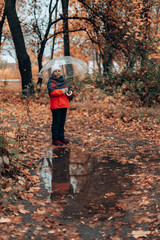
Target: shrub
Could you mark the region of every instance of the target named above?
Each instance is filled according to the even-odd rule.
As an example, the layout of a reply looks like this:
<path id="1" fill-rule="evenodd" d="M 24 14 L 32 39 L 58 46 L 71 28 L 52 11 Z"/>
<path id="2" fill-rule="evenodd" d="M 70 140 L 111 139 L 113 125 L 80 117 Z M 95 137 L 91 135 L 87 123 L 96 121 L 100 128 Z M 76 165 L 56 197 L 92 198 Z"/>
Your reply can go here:
<path id="1" fill-rule="evenodd" d="M 108 94 L 112 95 L 118 92 L 121 92 L 123 96 L 124 95 L 130 100 L 134 101 L 137 103 L 142 106 L 150 106 L 155 103 L 159 103 L 160 101 L 160 65 L 156 64 L 152 61 L 150 60 L 145 66 L 136 70 L 130 69 L 129 68 L 125 69 L 119 74 L 113 75 L 110 77 L 104 77 L 96 75 L 93 77 L 93 81 L 96 86 L 97 87 L 102 89 Z"/>

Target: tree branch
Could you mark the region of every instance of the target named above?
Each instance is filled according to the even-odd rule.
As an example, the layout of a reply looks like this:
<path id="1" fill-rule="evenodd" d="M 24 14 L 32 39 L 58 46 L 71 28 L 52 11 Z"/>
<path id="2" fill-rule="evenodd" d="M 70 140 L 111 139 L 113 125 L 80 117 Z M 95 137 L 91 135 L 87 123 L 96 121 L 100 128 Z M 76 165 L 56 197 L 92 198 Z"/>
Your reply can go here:
<path id="1" fill-rule="evenodd" d="M 48 40 L 57 35 L 64 33 L 66 33 L 66 31 L 60 31 L 58 32 L 53 33 L 55 34 L 50 35 L 50 37 L 46 40 Z M 68 33 L 80 31 L 86 31 L 86 28 L 81 28 L 77 29 L 69 30 Z"/>

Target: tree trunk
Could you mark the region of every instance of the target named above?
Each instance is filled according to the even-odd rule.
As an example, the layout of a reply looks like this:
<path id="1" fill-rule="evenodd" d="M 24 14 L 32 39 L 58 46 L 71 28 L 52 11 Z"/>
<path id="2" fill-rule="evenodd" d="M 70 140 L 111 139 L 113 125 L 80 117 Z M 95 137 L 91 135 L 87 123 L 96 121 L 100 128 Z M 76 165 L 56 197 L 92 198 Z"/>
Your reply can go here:
<path id="1" fill-rule="evenodd" d="M 56 1 L 55 5 L 53 9 L 51 8 L 52 2 L 52 0 L 50 0 L 49 9 L 49 19 L 47 29 L 46 29 L 44 37 L 40 36 L 42 37 L 40 38 L 44 40 L 41 40 L 41 46 L 39 50 L 38 57 L 38 61 L 39 73 L 42 68 L 42 60 L 46 44 L 48 39 L 47 40 L 50 30 L 50 29 L 52 26 L 52 15 L 54 10 L 58 11 L 57 10 L 57 8 L 58 0 L 56 0 Z M 37 85 L 39 89 L 38 90 L 39 92 L 41 87 L 42 81 L 43 80 L 40 76 L 38 79 Z"/>
<path id="2" fill-rule="evenodd" d="M 30 90 L 31 90 L 32 79 L 31 62 L 29 56 L 26 51 L 24 39 L 22 31 L 20 24 L 20 22 L 17 15 L 16 8 L 16 0 L 5 0 L 6 13 L 8 22 L 13 40 L 15 48 L 16 54 L 18 60 L 19 68 L 22 80 L 22 92 L 24 95 L 29 86 Z"/>
<path id="3" fill-rule="evenodd" d="M 1 49 L 2 35 L 3 26 L 5 21 L 6 14 L 6 10 L 4 7 L 4 10 L 1 21 L 0 22 L 0 51 Z"/>
<path id="4" fill-rule="evenodd" d="M 44 39 L 41 43 L 41 47 L 39 52 L 38 55 L 38 61 L 39 73 L 42 68 L 42 60 L 45 48 L 46 42 Z M 38 80 L 37 85 L 40 85 L 41 87 L 42 81 L 43 79 L 40 77 L 38 77 Z"/>
<path id="5" fill-rule="evenodd" d="M 52 41 L 51 55 L 50 59 L 53 59 L 55 47 L 55 43 L 56 37 L 54 34 Z"/>
<path id="6" fill-rule="evenodd" d="M 64 38 L 64 56 L 70 56 L 70 46 L 69 35 L 68 18 L 68 12 L 69 0 L 60 0 L 62 1 L 62 5 L 63 15 L 64 16 L 63 20 L 63 24 Z M 66 67 L 66 71 L 67 75 L 72 77 L 73 75 L 73 68 L 72 64 L 67 64 Z"/>
<path id="7" fill-rule="evenodd" d="M 109 53 L 105 53 L 102 55 L 103 65 L 103 74 L 105 75 L 107 75 L 105 74 L 110 75 L 110 69 L 112 62 L 113 57 L 111 51 L 107 52 Z"/>
<path id="8" fill-rule="evenodd" d="M 51 56 L 51 59 L 53 59 L 54 52 L 55 46 L 56 34 L 55 34 L 57 30 L 57 24 L 55 24 L 54 29 L 54 34 L 52 42 Z M 58 3 L 55 10 L 55 19 L 57 19 Z"/>
<path id="9" fill-rule="evenodd" d="M 68 24 L 68 12 L 69 0 L 61 0 L 62 2 L 62 7 L 64 19 L 63 18 L 63 23 L 64 39 L 64 56 L 70 56 L 70 47 L 69 36 L 68 29 L 69 31 Z"/>
<path id="10" fill-rule="evenodd" d="M 96 60 L 99 72 L 99 76 L 101 73 L 101 56 L 96 50 Z"/>
<path id="11" fill-rule="evenodd" d="M 142 9 L 141 16 L 143 23 L 141 30 L 142 34 L 143 34 L 144 38 L 143 44 L 141 44 L 142 48 L 141 55 L 141 67 L 144 67 L 146 64 L 148 59 L 148 55 L 147 51 L 148 47 L 150 44 L 150 17 L 151 5 L 149 0 L 143 0 L 143 5 Z"/>

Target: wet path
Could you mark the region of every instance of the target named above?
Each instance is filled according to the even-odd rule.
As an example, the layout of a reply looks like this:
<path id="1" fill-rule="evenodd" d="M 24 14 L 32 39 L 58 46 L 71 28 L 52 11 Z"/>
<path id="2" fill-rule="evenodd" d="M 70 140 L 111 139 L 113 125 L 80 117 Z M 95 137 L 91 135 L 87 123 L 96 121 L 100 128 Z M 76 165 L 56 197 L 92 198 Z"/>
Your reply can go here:
<path id="1" fill-rule="evenodd" d="M 30 167 L 24 168 L 25 174 L 17 181 L 22 185 L 19 189 L 15 189 L 18 193 L 18 198 L 14 199 L 1 213 L 0 222 L 0 240 L 6 240 L 23 239 L 28 240 L 32 239 L 41 240 L 45 239 L 58 240 L 132 240 L 136 239 L 140 240 L 144 239 L 155 240 L 159 239 L 160 233 L 160 155 L 159 124 L 146 119 L 136 118 L 126 122 L 122 120 L 121 108 L 123 111 L 123 102 L 117 105 L 117 100 L 108 103 L 99 101 L 89 102 L 76 103 L 68 112 L 68 116 L 66 124 L 66 137 L 70 139 L 70 144 L 66 147 L 58 148 L 51 145 L 50 125 L 51 123 L 50 110 L 46 103 L 42 98 L 30 103 L 30 115 L 31 119 L 26 119 L 26 102 L 17 101 L 17 95 L 8 93 L 9 104 L 16 106 L 16 111 L 10 107 L 9 113 L 15 112 L 17 117 L 29 127 L 24 132 L 29 138 L 30 147 L 31 151 L 25 152 L 22 157 L 25 157 Z M 4 196 L 6 197 L 10 192 L 6 191 Z M 32 174 L 29 172 L 32 167 Z M 40 156 L 44 157 L 39 160 Z"/>
<path id="2" fill-rule="evenodd" d="M 68 146 L 68 148 L 58 147 L 60 148 L 55 148 L 49 152 L 51 156 L 48 158 L 41 159 L 39 162 L 41 175 L 44 182 L 45 189 L 49 192 L 48 198 L 50 198 L 53 200 L 64 198 L 65 204 L 63 216 L 67 218 L 68 217 L 88 217 L 94 214 L 106 214 L 109 208 L 115 205 L 118 199 L 122 197 L 124 190 L 132 188 L 131 182 L 129 175 L 133 173 L 135 168 L 134 164 L 121 165 L 121 164 L 113 160 L 105 159 L 96 159 L 80 150 L 72 150 L 72 152 Z"/>
<path id="3" fill-rule="evenodd" d="M 37 167 L 32 171 L 33 179 L 33 186 L 22 193 L 17 201 L 15 206 L 10 206 L 12 221 L 3 225 L 2 233 L 4 237 L 2 240 L 28 239 L 44 240 L 42 239 L 61 240 L 125 240 L 144 239 L 155 240 L 159 239 L 160 233 L 160 199 L 160 159 L 158 147 L 145 137 L 141 138 L 135 135 L 123 135 L 118 132 L 104 129 L 102 136 L 97 135 L 101 140 L 100 145 L 93 144 L 89 150 L 86 145 L 82 145 L 83 140 L 78 143 L 74 143 L 74 137 L 72 144 L 65 147 L 57 147 L 51 146 L 45 149 L 44 157 L 36 161 Z M 99 154 L 103 150 L 103 155 Z M 40 176 L 40 182 L 38 176 Z"/>
<path id="4" fill-rule="evenodd" d="M 76 228 L 79 233 L 80 239 L 114 239 L 110 236 L 115 236 L 115 239 L 135 239 L 132 235 L 147 236 L 152 233 L 151 230 L 156 218 L 159 205 L 155 201 L 155 188 L 152 183 L 159 175 L 159 163 L 156 159 L 153 163 L 142 163 L 143 161 L 138 164 L 130 163 L 122 164 L 115 160 L 111 160 L 109 157 L 97 159 L 79 149 L 72 149 L 68 147 L 58 147 L 49 151 L 50 156 L 39 161 L 39 171 L 44 182 L 43 189 L 48 191 L 47 198 L 54 202 L 61 203 L 62 209 L 60 220 L 65 224 L 69 224 Z M 157 239 L 157 237 L 151 237 L 148 239 Z M 132 231 L 135 227 L 135 233 Z M 158 198 L 158 189 L 157 196 Z"/>

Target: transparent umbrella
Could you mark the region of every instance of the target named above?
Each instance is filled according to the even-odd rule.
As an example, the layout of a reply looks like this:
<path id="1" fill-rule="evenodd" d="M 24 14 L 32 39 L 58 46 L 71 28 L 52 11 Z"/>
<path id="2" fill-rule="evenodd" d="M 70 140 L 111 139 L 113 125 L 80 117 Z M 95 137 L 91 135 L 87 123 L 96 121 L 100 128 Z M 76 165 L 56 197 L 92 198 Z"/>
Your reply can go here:
<path id="1" fill-rule="evenodd" d="M 51 70 L 52 66 L 57 65 L 61 67 L 62 73 L 65 79 L 68 78 L 77 77 L 75 76 L 83 75 L 88 72 L 88 67 L 86 63 L 83 61 L 77 58 L 69 56 L 61 56 L 63 57 L 58 57 L 54 59 L 52 59 L 46 63 L 39 73 L 39 77 L 44 78 L 48 77 L 48 79 L 51 75 Z"/>

